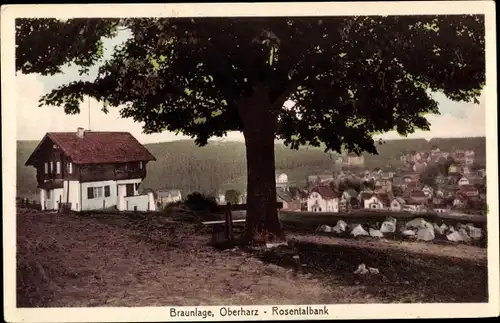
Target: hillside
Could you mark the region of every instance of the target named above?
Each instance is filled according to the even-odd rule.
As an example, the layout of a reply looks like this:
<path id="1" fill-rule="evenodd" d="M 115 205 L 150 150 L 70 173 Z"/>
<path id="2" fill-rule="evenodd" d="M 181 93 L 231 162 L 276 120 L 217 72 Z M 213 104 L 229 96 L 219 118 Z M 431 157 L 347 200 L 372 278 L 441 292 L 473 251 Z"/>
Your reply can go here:
<path id="1" fill-rule="evenodd" d="M 177 141 L 151 144 L 145 145 L 158 160 L 148 164 L 148 174 L 143 184 L 142 189 L 178 188 L 183 192 L 199 191 L 212 194 L 230 188 L 245 189 L 246 181 L 246 163 L 244 142 L 210 142 L 206 147 L 198 147 L 190 140 Z M 485 137 L 478 138 L 436 138 L 428 141 L 421 139 L 408 139 L 387 141 L 378 147 L 378 155 L 365 154 L 365 163 L 367 168 L 380 167 L 390 164 L 397 166 L 400 152 L 407 149 L 426 150 L 436 145 L 444 151 L 461 148 L 470 148 L 475 149 L 479 160 L 485 160 Z M 332 170 L 334 166 L 334 161 L 331 154 L 324 153 L 321 149 L 310 147 L 304 147 L 297 151 L 288 148 L 281 144 L 276 144 L 276 169 L 288 174 L 290 181 L 298 185 L 304 184 L 307 175 Z M 17 152 L 17 196 L 27 197 L 31 199 L 37 198 L 35 171 L 33 167 L 25 167 L 24 163 L 37 145 L 38 141 L 18 141 Z"/>

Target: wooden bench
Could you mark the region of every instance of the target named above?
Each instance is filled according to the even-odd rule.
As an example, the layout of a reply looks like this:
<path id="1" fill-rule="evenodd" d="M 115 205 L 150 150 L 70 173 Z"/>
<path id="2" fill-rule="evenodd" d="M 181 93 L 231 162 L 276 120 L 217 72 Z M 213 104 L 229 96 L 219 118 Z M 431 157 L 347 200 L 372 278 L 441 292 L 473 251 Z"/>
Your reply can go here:
<path id="1" fill-rule="evenodd" d="M 247 209 L 247 204 L 234 204 L 228 203 L 225 205 L 221 205 L 216 208 L 216 213 L 224 213 L 224 220 L 206 221 L 202 222 L 202 225 L 212 226 L 213 230 L 212 235 L 212 243 L 216 244 L 223 242 L 230 242 L 230 243 L 234 241 L 234 237 L 233 224 L 242 224 L 246 223 L 246 219 L 233 219 L 232 215 L 232 211 L 242 211 Z M 277 202 L 277 208 L 280 209 L 284 206 L 282 202 Z"/>

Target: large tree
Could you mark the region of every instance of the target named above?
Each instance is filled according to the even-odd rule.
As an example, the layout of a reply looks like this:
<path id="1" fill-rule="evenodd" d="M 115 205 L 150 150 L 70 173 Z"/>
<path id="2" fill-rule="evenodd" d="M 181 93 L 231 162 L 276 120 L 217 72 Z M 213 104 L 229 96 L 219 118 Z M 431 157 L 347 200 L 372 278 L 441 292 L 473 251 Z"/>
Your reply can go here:
<path id="1" fill-rule="evenodd" d="M 133 35 L 115 50 L 111 58 L 103 62 L 95 80 L 71 82 L 56 89 L 41 98 L 44 104 L 63 106 L 66 113 L 77 114 L 84 96 L 91 96 L 104 103 L 104 110 L 119 106 L 121 115 L 144 123 L 144 132 L 151 133 L 167 130 L 192 136 L 198 145 L 205 145 L 211 136 L 222 136 L 229 131 L 242 131 L 246 142 L 248 185 L 247 237 L 251 239 L 258 233 L 270 232 L 279 237 L 283 237 L 276 209 L 274 138 L 281 139 L 294 150 L 303 145 L 323 146 L 326 150 L 376 153 L 376 143 L 372 138 L 373 134 L 394 130 L 405 136 L 417 129 L 430 129 L 424 113 L 438 113 L 438 105 L 430 95 L 430 91 L 442 91 L 450 100 L 476 101 L 485 82 L 484 15 L 443 15 L 439 16 L 395 16 L 244 18 L 78 19 L 63 21 L 51 19 L 20 19 L 16 21 L 17 53 L 17 70 L 27 73 L 53 74 L 58 72 L 61 65 L 68 63 L 80 65 L 84 73 L 102 57 L 102 37 L 112 37 L 120 27 L 126 29 Z M 293 107 L 283 105 L 288 99 L 296 103 Z"/>

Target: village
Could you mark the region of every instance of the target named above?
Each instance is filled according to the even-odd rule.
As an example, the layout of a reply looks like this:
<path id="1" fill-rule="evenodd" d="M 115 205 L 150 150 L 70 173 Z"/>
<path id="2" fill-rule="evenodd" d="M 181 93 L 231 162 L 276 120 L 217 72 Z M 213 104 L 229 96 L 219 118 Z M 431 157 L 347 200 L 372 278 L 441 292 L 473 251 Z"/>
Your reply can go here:
<path id="1" fill-rule="evenodd" d="M 342 170 L 307 176 L 307 186 L 301 187 L 290 185 L 287 173 L 276 173 L 277 200 L 283 203 L 283 210 L 290 211 L 338 213 L 364 209 L 402 212 L 468 213 L 483 214 L 486 210 L 486 169 L 475 164 L 475 152 L 471 150 L 456 150 L 452 152 L 441 151 L 437 146 L 430 151 L 419 152 L 413 151 L 402 152 L 400 158 L 406 167 L 392 170 L 372 169 L 364 169 L 364 157 L 353 154 L 346 154 L 335 161 L 336 166 L 342 166 Z M 444 166 L 444 171 L 424 180 L 423 175 L 427 170 Z M 220 194 L 218 200 L 221 205 L 225 203 L 224 194 Z M 240 199 L 240 204 L 246 200 L 244 192 Z"/>

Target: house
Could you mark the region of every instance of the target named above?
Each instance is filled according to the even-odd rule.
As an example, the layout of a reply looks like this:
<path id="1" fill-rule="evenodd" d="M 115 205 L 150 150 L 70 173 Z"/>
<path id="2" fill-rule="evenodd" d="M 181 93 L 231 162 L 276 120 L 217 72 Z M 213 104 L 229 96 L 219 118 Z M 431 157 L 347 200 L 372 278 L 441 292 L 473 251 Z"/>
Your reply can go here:
<path id="1" fill-rule="evenodd" d="M 283 173 L 276 173 L 275 179 L 276 181 L 276 187 L 278 188 L 282 188 L 286 189 L 288 186 L 288 178 L 287 174 Z"/>
<path id="2" fill-rule="evenodd" d="M 146 175 L 146 166 L 148 162 L 156 160 L 154 156 L 128 132 L 102 132 L 86 131 L 82 128 L 78 128 L 76 132 L 50 132 L 45 135 L 24 165 L 35 167 L 42 210 L 57 210 L 60 206 L 65 205 L 72 210 L 77 211 L 91 210 L 115 207 L 119 210 L 155 210 L 154 194 L 139 195 L 138 190 L 141 183 Z"/>
<path id="3" fill-rule="evenodd" d="M 389 209 L 391 204 L 390 197 L 386 194 L 375 194 L 369 198 L 364 200 L 364 208 L 373 209 Z"/>
<path id="4" fill-rule="evenodd" d="M 346 189 L 342 194 L 339 203 L 339 208 L 342 210 L 346 210 L 354 208 L 358 208 L 356 207 L 359 206 L 358 199 L 357 201 L 358 193 L 353 189 Z"/>
<path id="5" fill-rule="evenodd" d="M 464 208 L 467 204 L 467 198 L 460 194 L 457 194 L 457 195 L 453 201 L 453 204 L 452 204 L 454 208 Z"/>
<path id="6" fill-rule="evenodd" d="M 353 153 L 349 153 L 348 155 L 347 153 L 347 165 L 350 166 L 363 166 L 364 164 L 364 156 L 361 155 L 359 156 Z"/>
<path id="7" fill-rule="evenodd" d="M 300 211 L 301 209 L 301 203 L 300 199 L 295 198 L 289 190 L 281 188 L 277 188 L 277 201 L 283 203 L 283 207 L 282 208 L 283 210 L 294 211 Z"/>
<path id="8" fill-rule="evenodd" d="M 176 189 L 163 189 L 156 192 L 157 197 L 156 200 L 158 206 L 164 206 L 171 203 L 177 202 L 182 200 L 182 196 L 180 190 Z M 225 198 L 224 196 L 224 200 L 225 202 Z"/>
<path id="9" fill-rule="evenodd" d="M 468 197 L 478 197 L 479 195 L 479 190 L 473 185 L 461 185 L 458 192 Z"/>
<path id="10" fill-rule="evenodd" d="M 412 190 L 409 195 L 409 199 L 414 202 L 419 204 L 423 204 L 427 203 L 428 199 L 428 197 L 420 190 Z"/>
<path id="11" fill-rule="evenodd" d="M 486 171 L 483 167 L 483 169 L 478 169 L 476 172 L 477 176 L 483 178 L 486 176 Z"/>
<path id="12" fill-rule="evenodd" d="M 460 165 L 456 163 L 452 163 L 448 168 L 448 174 L 455 174 L 462 173 L 462 169 Z"/>
<path id="13" fill-rule="evenodd" d="M 404 199 L 400 197 L 395 197 L 391 202 L 390 207 L 391 211 L 395 211 L 395 212 L 404 210 L 403 209 L 403 207 L 406 203 Z"/>
<path id="14" fill-rule="evenodd" d="M 443 197 L 439 197 L 437 196 L 432 198 L 432 204 L 435 205 L 439 205 L 444 203 L 444 199 Z"/>
<path id="15" fill-rule="evenodd" d="M 471 184 L 469 180 L 466 176 L 464 176 L 460 178 L 457 184 L 458 184 L 458 186 L 470 185 Z"/>
<path id="16" fill-rule="evenodd" d="M 307 211 L 312 212 L 339 212 L 339 199 L 337 193 L 332 190 L 329 186 L 323 185 L 318 185 L 313 188 L 309 194 L 307 201 Z"/>
<path id="17" fill-rule="evenodd" d="M 426 198 L 432 198 L 434 194 L 434 191 L 430 186 L 426 185 L 422 188 L 422 192 L 428 197 Z"/>
<path id="18" fill-rule="evenodd" d="M 427 165 L 427 163 L 422 161 L 417 161 L 413 166 L 413 171 L 417 173 L 421 173 L 426 169 Z"/>
<path id="19" fill-rule="evenodd" d="M 406 202 L 403 206 L 403 211 L 410 212 L 420 212 L 424 210 L 424 206 L 422 204 L 412 201 L 406 201 Z"/>
<path id="20" fill-rule="evenodd" d="M 374 193 L 370 191 L 361 191 L 358 195 L 358 199 L 360 206 L 364 207 L 364 201 L 370 198 L 374 195 Z"/>
<path id="21" fill-rule="evenodd" d="M 434 180 L 434 183 L 437 185 L 442 185 L 446 184 L 447 180 L 447 178 L 445 176 L 441 175 L 437 175 Z"/>

